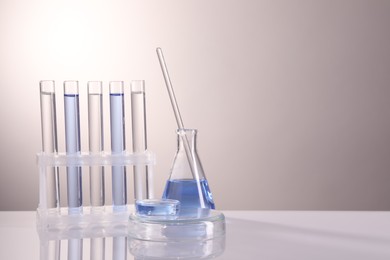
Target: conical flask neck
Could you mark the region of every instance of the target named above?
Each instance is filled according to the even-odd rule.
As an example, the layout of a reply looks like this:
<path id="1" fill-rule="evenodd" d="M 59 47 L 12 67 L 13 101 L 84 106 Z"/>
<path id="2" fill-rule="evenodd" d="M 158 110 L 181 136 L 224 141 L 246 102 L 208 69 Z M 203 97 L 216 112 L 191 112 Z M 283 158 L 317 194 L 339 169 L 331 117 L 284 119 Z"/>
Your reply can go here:
<path id="1" fill-rule="evenodd" d="M 177 145 L 178 143 L 177 151 L 171 171 L 170 179 L 190 179 L 199 180 L 205 178 L 204 173 L 196 149 L 196 136 L 197 132 L 196 129 L 177 129 Z"/>
<path id="2" fill-rule="evenodd" d="M 178 129 L 177 132 L 178 151 L 183 151 L 185 150 L 185 146 L 188 145 L 188 147 L 192 153 L 196 152 L 196 140 L 197 130 L 195 129 Z M 194 154 L 191 155 L 194 156 Z"/>

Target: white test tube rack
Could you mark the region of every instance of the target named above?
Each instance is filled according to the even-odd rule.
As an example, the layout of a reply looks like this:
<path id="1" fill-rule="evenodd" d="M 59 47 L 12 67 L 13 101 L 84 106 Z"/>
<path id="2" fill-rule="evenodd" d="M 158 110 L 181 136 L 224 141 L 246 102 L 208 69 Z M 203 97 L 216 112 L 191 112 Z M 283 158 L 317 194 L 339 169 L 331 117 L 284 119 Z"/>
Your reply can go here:
<path id="1" fill-rule="evenodd" d="M 47 174 L 46 168 L 50 167 L 89 166 L 122 166 L 141 165 L 148 166 L 150 174 L 155 163 L 155 155 L 151 152 L 147 151 L 142 153 L 133 153 L 125 152 L 121 154 L 113 154 L 105 152 L 98 154 L 93 154 L 83 153 L 76 155 L 67 155 L 63 153 L 51 154 L 47 154 L 42 152 L 37 154 L 37 162 L 39 166 L 39 206 L 37 210 L 37 230 L 41 240 L 56 240 L 76 238 L 81 238 L 121 236 L 126 236 L 128 219 L 130 213 L 134 212 L 134 205 L 128 205 L 117 207 L 109 205 L 98 207 L 84 206 L 78 209 L 78 212 L 70 214 L 70 209 L 66 207 L 51 208 L 47 208 L 46 182 Z M 90 178 L 84 178 L 85 181 Z"/>
<path id="2" fill-rule="evenodd" d="M 96 206 L 84 205 L 78 208 L 60 207 L 58 200 L 57 207 L 49 206 L 48 189 L 48 180 L 49 174 L 59 174 L 58 183 L 62 180 L 67 180 L 60 175 L 67 175 L 66 170 L 62 171 L 57 169 L 72 167 L 91 167 L 95 166 L 106 167 L 120 166 L 124 167 L 135 166 L 147 167 L 150 178 L 148 181 L 152 182 L 153 168 L 156 159 L 154 154 L 148 150 L 131 152 L 124 150 L 123 152 L 115 153 L 103 151 L 99 152 L 81 152 L 70 154 L 63 152 L 48 153 L 43 151 L 37 154 L 37 162 L 39 169 L 39 205 L 37 211 L 37 230 L 41 241 L 104 237 L 127 236 L 127 229 L 128 217 L 134 210 L 134 205 L 129 204 L 117 206 L 110 205 Z M 90 181 L 89 175 L 94 173 L 91 171 L 82 171 L 84 186 Z M 153 183 L 150 183 L 150 188 L 146 196 L 149 197 L 153 196 Z M 105 185 L 105 193 L 112 192 L 112 187 Z M 106 172 L 106 178 L 112 178 L 112 172 Z M 133 136 L 133 138 L 145 138 L 138 136 Z M 133 204 L 136 200 L 130 200 Z M 66 186 L 62 184 L 61 187 Z"/>

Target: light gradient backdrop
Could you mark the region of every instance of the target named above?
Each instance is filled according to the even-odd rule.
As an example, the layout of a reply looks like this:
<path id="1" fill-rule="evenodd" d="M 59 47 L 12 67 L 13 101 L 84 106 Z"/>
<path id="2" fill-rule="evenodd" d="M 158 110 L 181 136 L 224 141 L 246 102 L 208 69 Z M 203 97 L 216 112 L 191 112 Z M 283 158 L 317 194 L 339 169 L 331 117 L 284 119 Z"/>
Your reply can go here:
<path id="1" fill-rule="evenodd" d="M 38 204 L 38 171 L 34 156 L 41 148 L 39 94 L 39 81 L 45 79 L 57 80 L 58 104 L 62 104 L 62 81 L 70 79 L 80 80 L 83 151 L 87 150 L 86 85 L 87 80 L 103 80 L 106 93 L 109 80 L 125 80 L 127 85 L 134 79 L 146 79 L 147 116 L 149 149 L 157 154 L 155 185 L 157 194 L 161 194 L 176 150 L 175 121 L 155 51 L 156 46 L 163 49 L 186 127 L 199 129 L 199 153 L 218 208 L 223 209 L 310 209 L 337 210 L 390 210 L 390 1 L 352 0 L 329 1 L 323 0 L 251 0 L 241 1 L 221 0 L 201 1 L 197 0 L 91 1 L 26 1 L 0 0 L 0 210 L 34 210 Z M 59 148 L 64 152 L 63 110 L 58 108 Z M 109 131 L 105 130 L 107 148 L 109 149 Z"/>

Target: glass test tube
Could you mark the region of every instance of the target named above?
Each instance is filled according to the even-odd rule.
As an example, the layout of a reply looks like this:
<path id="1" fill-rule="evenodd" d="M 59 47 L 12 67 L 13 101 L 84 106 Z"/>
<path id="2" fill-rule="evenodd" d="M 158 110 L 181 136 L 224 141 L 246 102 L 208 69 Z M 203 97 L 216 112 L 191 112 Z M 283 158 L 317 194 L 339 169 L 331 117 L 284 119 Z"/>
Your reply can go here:
<path id="1" fill-rule="evenodd" d="M 80 130 L 79 107 L 79 102 L 78 81 L 64 81 L 64 93 L 65 115 L 65 128 L 66 146 L 66 150 L 67 154 L 76 154 L 80 153 Z M 70 210 L 81 207 L 82 205 L 82 186 L 81 167 L 75 166 L 67 167 L 67 188 L 68 206 Z"/>
<path id="2" fill-rule="evenodd" d="M 83 240 L 81 239 L 68 239 L 68 260 L 82 260 L 83 256 Z"/>
<path id="3" fill-rule="evenodd" d="M 57 135 L 56 114 L 55 89 L 55 81 L 41 81 L 40 86 L 41 117 L 42 141 L 42 151 L 46 153 L 58 153 Z M 39 202 L 41 203 L 45 203 L 44 207 L 51 208 L 59 208 L 59 176 L 58 167 L 47 167 L 46 172 L 46 202 Z"/>
<path id="4" fill-rule="evenodd" d="M 111 137 L 111 149 L 113 154 L 123 153 L 125 149 L 125 133 L 124 129 L 125 125 L 124 106 L 124 85 L 122 81 L 114 81 L 110 83 L 110 115 Z M 126 182 L 126 170 L 124 166 L 112 166 L 112 197 L 114 206 L 122 206 L 126 205 L 127 201 Z"/>
<path id="5" fill-rule="evenodd" d="M 103 138 L 103 127 L 102 94 L 102 81 L 89 81 L 88 84 L 88 105 L 89 139 L 89 150 L 91 154 L 101 153 L 104 149 Z M 100 166 L 90 166 L 90 201 L 92 207 L 96 207 L 103 206 L 105 201 L 104 186 L 104 167 Z"/>
<path id="6" fill-rule="evenodd" d="M 105 258 L 105 237 L 94 237 L 96 238 L 91 238 L 90 243 L 90 260 L 104 260 Z"/>
<path id="7" fill-rule="evenodd" d="M 89 148 L 90 154 L 95 154 L 100 153 L 104 150 L 103 127 L 103 113 L 102 90 L 102 81 L 88 81 L 88 105 L 89 139 Z M 104 166 L 90 166 L 90 201 L 92 208 L 92 210 L 97 209 L 104 205 L 105 201 L 104 180 Z M 103 260 L 105 256 L 105 238 L 99 237 L 90 239 L 90 260 Z"/>
<path id="8" fill-rule="evenodd" d="M 112 154 L 117 154 L 125 151 L 125 125 L 124 102 L 124 83 L 121 81 L 112 81 L 110 84 L 110 104 L 111 146 Z M 112 195 L 114 210 L 121 210 L 127 203 L 126 178 L 126 170 L 124 166 L 112 166 Z M 113 253 L 112 260 L 121 260 L 126 259 L 126 255 L 127 251 L 126 246 L 126 237 L 113 237 Z"/>
<path id="9" fill-rule="evenodd" d="M 132 124 L 133 153 L 138 153 L 146 151 L 147 147 L 146 128 L 146 121 L 145 98 L 145 84 L 144 80 L 136 80 L 131 82 L 131 102 Z M 134 191 L 136 200 L 149 199 L 153 197 L 152 177 L 148 170 L 147 166 L 141 166 L 137 165 L 133 167 L 134 171 Z"/>
<path id="10" fill-rule="evenodd" d="M 41 116 L 42 146 L 42 151 L 49 154 L 58 152 L 57 133 L 56 105 L 55 94 L 55 81 L 44 80 L 46 81 L 40 81 L 40 94 Z M 46 193 L 45 195 L 46 201 L 40 201 L 40 202 L 44 208 L 59 208 L 60 204 L 59 179 L 59 171 L 58 167 L 46 167 Z M 49 241 L 41 250 L 47 258 L 45 259 L 60 259 L 60 241 Z"/>
<path id="11" fill-rule="evenodd" d="M 66 151 L 68 155 L 79 154 L 81 150 L 80 137 L 79 99 L 78 81 L 64 81 L 64 97 L 65 119 L 65 127 Z M 82 202 L 82 184 L 81 167 L 77 166 L 67 166 L 67 188 L 68 206 L 70 214 L 76 214 L 81 210 Z M 68 260 L 77 260 L 82 259 L 82 251 L 83 243 L 82 239 L 68 239 Z"/>

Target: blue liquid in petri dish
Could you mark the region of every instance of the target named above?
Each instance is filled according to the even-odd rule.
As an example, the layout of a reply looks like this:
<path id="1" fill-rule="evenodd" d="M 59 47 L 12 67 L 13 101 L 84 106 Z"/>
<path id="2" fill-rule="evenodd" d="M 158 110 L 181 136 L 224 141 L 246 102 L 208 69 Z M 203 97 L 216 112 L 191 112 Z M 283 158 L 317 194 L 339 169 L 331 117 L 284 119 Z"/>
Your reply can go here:
<path id="1" fill-rule="evenodd" d="M 143 200 L 138 200 L 135 205 L 137 214 L 139 215 L 148 216 L 170 216 L 175 215 L 179 212 L 180 202 L 176 200 L 164 199 L 145 199 Z"/>
<path id="2" fill-rule="evenodd" d="M 209 188 L 207 180 L 205 179 L 200 180 L 200 186 L 203 196 L 199 196 L 198 186 L 196 180 L 190 179 L 177 179 L 175 180 L 169 180 L 167 181 L 163 195 L 163 199 L 172 199 L 180 201 L 181 208 L 191 207 L 192 208 L 200 208 L 201 206 L 200 200 L 202 199 L 206 208 L 215 209 L 215 205 L 212 196 L 212 194 Z"/>

